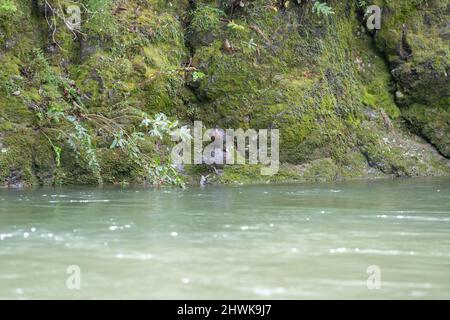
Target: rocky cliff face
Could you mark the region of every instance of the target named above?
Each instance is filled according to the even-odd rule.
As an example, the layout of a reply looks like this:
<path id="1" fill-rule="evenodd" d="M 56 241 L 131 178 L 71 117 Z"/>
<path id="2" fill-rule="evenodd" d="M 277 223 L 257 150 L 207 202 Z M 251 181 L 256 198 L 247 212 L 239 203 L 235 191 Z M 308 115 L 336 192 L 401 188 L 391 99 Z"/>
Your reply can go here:
<path id="1" fill-rule="evenodd" d="M 199 119 L 208 127 L 237 128 L 279 128 L 281 133 L 280 154 L 282 164 L 279 174 L 262 180 L 276 181 L 331 180 L 382 175 L 411 176 L 446 175 L 450 173 L 449 156 L 450 126 L 448 73 L 449 69 L 448 20 L 449 9 L 446 1 L 372 1 L 383 8 L 381 30 L 371 33 L 364 28 L 363 15 L 368 1 L 326 1 L 334 15 L 313 11 L 315 1 L 252 0 L 233 1 L 179 0 L 120 1 L 94 0 L 80 1 L 81 30 L 72 30 L 67 23 L 67 8 L 72 2 L 60 0 L 6 0 L 0 9 L 0 183 L 8 185 L 135 182 L 144 180 L 147 173 L 134 160 L 131 150 L 109 148 L 120 133 L 131 138 L 139 126 L 140 113 L 152 115 L 161 112 L 188 125 Z M 226 166 L 216 180 L 223 183 L 262 181 L 257 165 Z M 142 157 L 160 163 L 168 162 L 166 144 L 147 137 L 138 142 Z M 209 171 L 206 166 L 185 168 L 191 177 Z"/>
<path id="2" fill-rule="evenodd" d="M 402 114 L 410 129 L 422 136 L 435 146 L 441 153 L 448 158 L 450 153 L 449 98 L 450 89 L 449 80 L 449 47 L 448 42 L 450 38 L 448 1 L 411 1 L 408 7 L 407 2 L 399 2 L 386 5 L 384 16 L 385 20 L 385 26 L 375 39 L 377 46 L 385 55 L 396 83 L 396 101 L 402 110 Z"/>

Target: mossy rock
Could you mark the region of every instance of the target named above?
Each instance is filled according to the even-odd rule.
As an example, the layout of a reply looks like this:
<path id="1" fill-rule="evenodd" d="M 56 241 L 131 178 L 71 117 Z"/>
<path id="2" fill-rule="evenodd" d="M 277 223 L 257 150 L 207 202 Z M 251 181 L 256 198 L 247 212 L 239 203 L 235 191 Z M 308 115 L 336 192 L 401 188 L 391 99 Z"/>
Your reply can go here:
<path id="1" fill-rule="evenodd" d="M 448 14 L 448 2 L 444 0 L 426 1 L 375 1 L 383 7 L 383 27 L 375 37 L 378 48 L 385 54 L 389 61 L 392 73 L 397 85 L 397 102 L 402 108 L 403 115 L 415 130 L 433 143 L 444 156 L 449 157 L 448 146 L 450 142 L 447 129 L 441 125 L 450 119 L 448 114 L 449 98 L 449 81 L 448 76 L 450 52 L 444 30 L 447 28 Z M 434 115 L 439 115 L 444 118 L 438 120 Z M 427 112 L 425 108 L 431 109 Z"/>
<path id="2" fill-rule="evenodd" d="M 88 0 L 83 2 L 89 10 L 83 13 L 82 36 L 77 37 L 58 19 L 55 39 L 42 13 L 43 1 L 33 8 L 28 1 L 8 0 L 18 9 L 0 20 L 0 140 L 7 150 L 0 155 L 0 180 L 6 183 L 15 179 L 25 184 L 84 184 L 142 182 L 144 174 L 122 150 L 109 148 L 108 134 L 91 124 L 86 123 L 101 169 L 97 176 L 57 132 L 66 128 L 49 116 L 52 112 L 75 116 L 79 110 L 109 119 L 119 119 L 123 110 L 131 109 L 151 115 L 162 112 L 187 124 L 199 119 L 208 127 L 280 130 L 280 170 L 276 176 L 262 178 L 259 166 L 225 166 L 217 182 L 223 183 L 339 180 L 362 177 L 372 172 L 401 176 L 448 175 L 449 152 L 448 71 L 449 52 L 446 35 L 447 1 L 373 0 L 384 9 L 382 29 L 373 35 L 362 30 L 361 11 L 354 1 L 327 1 L 336 14 L 327 17 L 312 13 L 313 1 L 301 1 L 244 0 L 244 7 L 234 6 L 229 0 L 127 1 Z M 166 159 L 166 154 L 171 145 L 169 140 L 158 146 L 151 140 L 141 147 L 146 157 Z M 59 167 L 56 162 L 56 154 L 45 135 L 62 149 Z M 125 131 L 139 125 L 138 120 L 119 120 Z M 426 138 L 442 155 L 435 153 L 409 131 Z M 195 178 L 211 169 L 201 167 L 191 173 Z M 60 0 L 63 9 L 70 1 Z"/>

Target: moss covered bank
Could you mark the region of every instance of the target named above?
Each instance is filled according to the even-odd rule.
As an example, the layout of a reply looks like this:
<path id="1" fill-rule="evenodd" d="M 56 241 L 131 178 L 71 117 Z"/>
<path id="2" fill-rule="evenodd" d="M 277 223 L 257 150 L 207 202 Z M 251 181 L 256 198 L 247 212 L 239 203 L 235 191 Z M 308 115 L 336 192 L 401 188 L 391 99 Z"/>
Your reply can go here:
<path id="1" fill-rule="evenodd" d="M 170 142 L 140 135 L 141 119 L 161 112 L 187 126 L 200 119 L 207 127 L 236 128 L 280 128 L 280 172 L 274 177 L 261 177 L 257 165 L 228 166 L 214 170 L 207 166 L 187 167 L 182 175 L 186 181 L 197 182 L 199 176 L 211 173 L 211 181 L 221 183 L 302 181 L 320 181 L 385 176 L 450 176 L 449 45 L 449 8 L 446 0 L 426 0 L 326 1 L 333 14 L 314 10 L 316 1 L 250 0 L 176 0 L 121 1 L 95 0 L 72 1 L 60 0 L 1 0 L 0 9 L 0 184 L 13 187 L 33 185 L 119 183 L 141 183 L 149 180 L 149 166 L 143 166 L 142 161 L 149 163 L 153 174 L 172 176 L 167 168 Z M 366 31 L 364 19 L 365 6 L 375 3 L 383 8 L 381 31 Z M 69 6 L 77 3 L 81 14 L 81 29 L 71 29 L 67 22 Z M 124 148 L 111 148 L 123 142 Z"/>

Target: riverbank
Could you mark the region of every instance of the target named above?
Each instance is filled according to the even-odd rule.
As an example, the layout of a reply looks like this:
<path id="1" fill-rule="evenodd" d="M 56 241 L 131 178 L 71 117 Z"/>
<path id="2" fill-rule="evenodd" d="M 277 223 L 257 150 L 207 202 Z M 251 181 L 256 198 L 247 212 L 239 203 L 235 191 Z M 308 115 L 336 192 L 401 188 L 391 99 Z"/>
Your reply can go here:
<path id="1" fill-rule="evenodd" d="M 328 181 L 384 175 L 404 177 L 427 176 L 444 176 L 449 174 L 450 121 L 448 87 L 449 56 L 447 24 L 448 18 L 447 1 L 373 1 L 383 9 L 381 30 L 373 31 L 366 29 L 364 2 L 329 0 L 317 11 L 313 2 L 263 0 L 241 1 L 243 5 L 233 9 L 226 1 L 123 1 L 91 0 L 83 2 L 80 31 L 67 28 L 66 9 L 74 3 L 64 0 L 32 1 L 6 0 L 0 11 L 0 185 L 19 187 L 46 185 L 97 185 L 147 183 L 157 185 L 182 185 L 181 177 L 196 184 L 202 176 L 210 175 L 211 183 L 242 183 L 292 181 Z M 280 173 L 267 179 L 257 174 L 253 166 L 231 166 L 215 170 L 206 166 L 185 169 L 185 173 L 173 170 L 169 156 L 173 146 L 167 128 L 180 129 L 192 125 L 200 120 L 206 128 L 278 129 L 280 133 Z"/>

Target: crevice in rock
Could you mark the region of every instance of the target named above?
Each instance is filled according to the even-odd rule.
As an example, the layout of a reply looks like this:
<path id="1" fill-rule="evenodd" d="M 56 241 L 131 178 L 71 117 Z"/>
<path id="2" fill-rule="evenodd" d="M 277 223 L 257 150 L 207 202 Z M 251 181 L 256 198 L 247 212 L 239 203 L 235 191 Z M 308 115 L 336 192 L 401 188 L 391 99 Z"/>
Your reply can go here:
<path id="1" fill-rule="evenodd" d="M 427 137 L 420 131 L 422 130 L 417 130 L 411 122 L 403 115 L 403 111 L 405 107 L 399 104 L 396 96 L 395 92 L 390 91 L 389 93 L 393 96 L 395 103 L 399 109 L 401 113 L 400 119 L 405 123 L 404 127 L 408 132 L 421 138 L 427 143 L 432 146 L 435 151 L 440 155 L 446 159 L 450 159 L 442 153 L 436 145 Z M 378 31 L 376 30 L 372 32 L 366 30 L 367 34 L 370 36 L 374 52 L 383 60 L 385 64 L 388 68 L 390 72 L 391 80 L 395 87 L 395 88 L 399 88 L 398 81 L 392 72 L 396 66 L 391 63 L 388 58 L 386 52 L 380 50 L 376 44 L 376 39 Z M 407 40 L 408 28 L 404 23 L 402 31 L 402 37 L 398 45 L 398 50 L 399 56 L 403 61 L 407 61 L 411 57 L 413 53 L 410 45 L 409 45 Z M 357 11 L 357 16 L 360 21 L 360 23 L 364 23 L 364 16 L 360 10 Z"/>
<path id="2" fill-rule="evenodd" d="M 189 5 L 186 11 L 185 19 L 181 21 L 184 33 L 184 41 L 185 45 L 189 52 L 188 60 L 184 62 L 185 67 L 193 67 L 193 61 L 196 51 L 196 49 L 191 40 L 191 36 L 189 32 L 192 20 L 192 16 L 193 12 L 197 9 L 197 0 L 189 0 Z M 202 102 L 206 99 L 199 93 L 198 88 L 191 83 L 185 79 L 185 86 L 193 95 L 198 102 Z"/>

